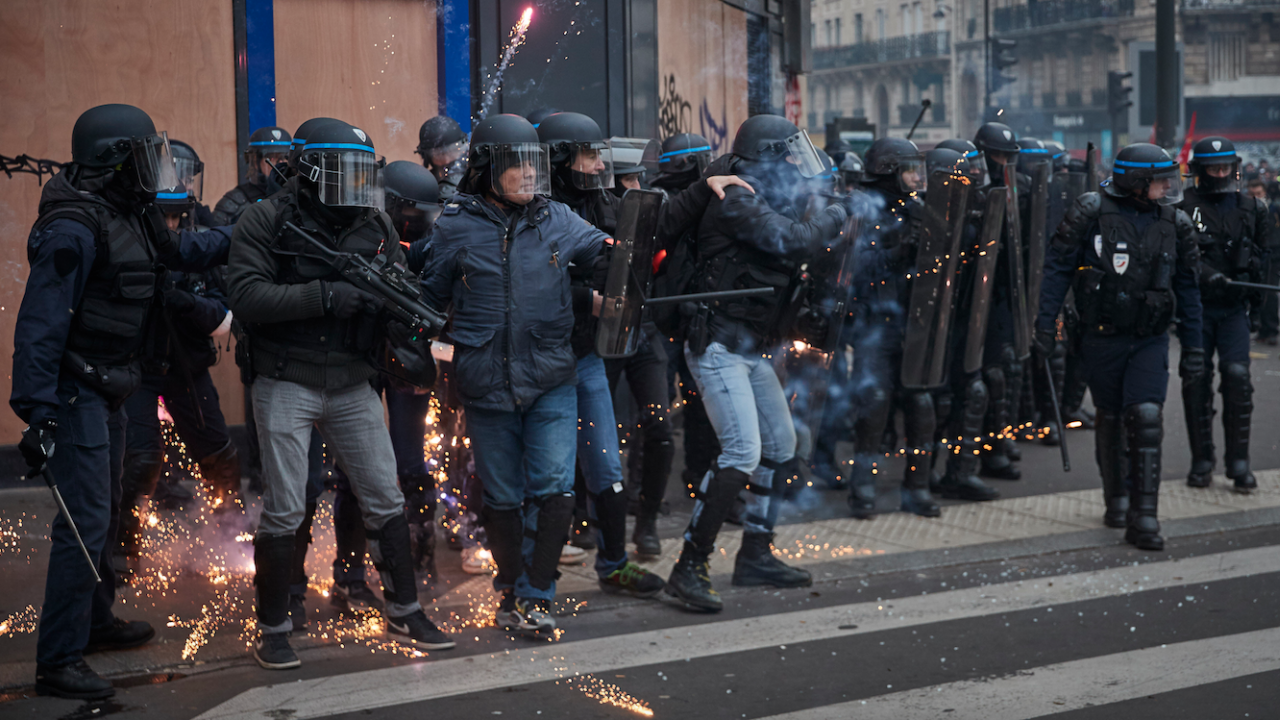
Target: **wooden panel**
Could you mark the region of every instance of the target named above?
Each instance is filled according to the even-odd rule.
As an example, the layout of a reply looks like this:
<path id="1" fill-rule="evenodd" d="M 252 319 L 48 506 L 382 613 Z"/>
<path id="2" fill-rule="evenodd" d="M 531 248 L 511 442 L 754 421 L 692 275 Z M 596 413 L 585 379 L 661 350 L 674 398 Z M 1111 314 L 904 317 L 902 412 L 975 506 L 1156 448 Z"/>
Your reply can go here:
<path id="1" fill-rule="evenodd" d="M 0 150 L 8 155 L 28 154 L 63 161 L 70 160 L 70 134 L 78 114 L 93 106 L 116 102 L 138 105 L 151 115 L 159 129 L 194 146 L 206 162 L 206 199 L 215 199 L 234 184 L 236 167 L 233 36 L 231 2 L 203 0 L 134 0 L 128 3 L 107 3 L 94 0 L 6 0 L 0 4 L 0 99 Z M 24 244 L 35 217 L 40 190 L 34 176 L 20 174 L 11 179 L 0 176 L 0 323 L 0 356 L 12 357 L 14 322 L 28 272 Z M 12 412 L 0 412 L 0 443 L 17 442 L 22 424 Z M 229 422 L 239 422 L 239 401 L 221 384 Z M 0 393 L 8 398 L 10 373 L 0 378 Z"/>
<path id="2" fill-rule="evenodd" d="M 370 135 L 378 152 L 391 160 L 414 160 L 419 126 L 437 113 L 435 26 L 435 3 L 418 0 L 275 0 L 277 123 L 291 131 L 311 116 L 335 117 L 358 126 Z"/>
<path id="3" fill-rule="evenodd" d="M 737 127 L 747 118 L 748 77 L 747 66 L 746 13 L 717 0 L 658 0 L 659 129 L 663 138 L 682 132 L 696 132 L 708 138 L 717 154 L 727 152 Z"/>

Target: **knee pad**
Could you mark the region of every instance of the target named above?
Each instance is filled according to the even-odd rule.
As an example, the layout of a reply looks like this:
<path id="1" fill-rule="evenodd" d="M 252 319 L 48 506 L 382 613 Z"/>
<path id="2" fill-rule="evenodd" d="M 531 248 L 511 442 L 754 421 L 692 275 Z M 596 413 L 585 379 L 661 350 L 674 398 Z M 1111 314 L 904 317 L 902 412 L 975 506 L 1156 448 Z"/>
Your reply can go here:
<path id="1" fill-rule="evenodd" d="M 1243 399 L 1250 398 L 1253 390 L 1249 365 L 1247 363 L 1231 362 L 1223 364 L 1221 368 L 1222 380 L 1222 388 L 1224 392 L 1239 396 Z"/>
<path id="2" fill-rule="evenodd" d="M 1132 449 L 1151 448 L 1160 448 L 1163 439 L 1162 424 L 1162 405 L 1158 403 L 1138 403 L 1125 409 L 1125 420 Z"/>
<path id="3" fill-rule="evenodd" d="M 985 390 L 989 399 L 993 398 L 998 400 L 1004 396 L 1005 392 L 1006 377 L 1003 368 L 996 366 L 992 366 L 983 369 L 983 375 L 985 379 Z"/>
<path id="4" fill-rule="evenodd" d="M 1015 348 L 1011 345 L 1003 345 L 1000 349 L 1000 357 L 999 361 L 1002 366 L 1010 368 L 1018 363 L 1017 354 Z"/>
<path id="5" fill-rule="evenodd" d="M 979 406 L 985 409 L 988 398 L 988 390 L 987 385 L 979 375 L 975 375 L 965 386 L 965 401 L 967 405 L 974 405 Z"/>
<path id="6" fill-rule="evenodd" d="M 927 392 L 909 392 L 903 399 L 902 409 L 904 414 L 905 427 L 908 443 L 917 446 L 931 441 L 936 421 L 932 395 Z"/>

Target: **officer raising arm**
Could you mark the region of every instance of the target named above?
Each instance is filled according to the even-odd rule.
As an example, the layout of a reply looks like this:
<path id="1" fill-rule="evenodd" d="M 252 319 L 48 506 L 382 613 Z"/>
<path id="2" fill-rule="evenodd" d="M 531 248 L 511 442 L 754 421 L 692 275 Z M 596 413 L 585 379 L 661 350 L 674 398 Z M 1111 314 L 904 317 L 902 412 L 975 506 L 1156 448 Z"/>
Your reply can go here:
<path id="1" fill-rule="evenodd" d="M 1115 160 L 1112 180 L 1103 183 L 1103 191 L 1081 194 L 1056 232 L 1046 258 L 1035 337 L 1037 351 L 1051 351 L 1056 337 L 1056 319 L 1069 288 L 1074 288 L 1085 334 L 1082 342 L 1086 376 L 1098 412 L 1095 440 L 1106 505 L 1105 523 L 1110 527 L 1126 527 L 1125 541 L 1147 551 L 1164 549 L 1157 518 L 1157 496 L 1160 480 L 1163 405 L 1168 383 L 1168 326 L 1176 311 L 1181 349 L 1180 375 L 1185 383 L 1197 382 L 1204 371 L 1201 298 L 1198 283 L 1199 254 L 1191 221 L 1185 213 L 1172 207 L 1182 196 L 1178 164 L 1162 149 L 1150 144 L 1133 144 L 1122 149 Z M 1129 478 L 1122 477 L 1122 430 L 1127 438 Z"/>

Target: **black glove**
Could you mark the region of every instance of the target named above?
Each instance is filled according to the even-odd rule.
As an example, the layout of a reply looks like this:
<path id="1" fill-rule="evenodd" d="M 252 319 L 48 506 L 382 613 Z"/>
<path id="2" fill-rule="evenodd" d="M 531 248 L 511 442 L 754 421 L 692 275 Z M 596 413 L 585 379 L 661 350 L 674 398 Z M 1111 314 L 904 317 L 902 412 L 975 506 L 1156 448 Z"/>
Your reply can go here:
<path id="1" fill-rule="evenodd" d="M 1183 348 L 1181 352 L 1181 357 L 1179 365 L 1179 376 L 1182 378 L 1198 377 L 1203 375 L 1205 371 L 1205 354 L 1203 348 Z"/>
<path id="2" fill-rule="evenodd" d="M 375 312 L 380 309 L 382 304 L 377 297 L 346 282 L 327 282 L 321 281 L 321 289 L 325 313 L 331 314 L 340 319 L 349 319 L 363 312 Z"/>
<path id="3" fill-rule="evenodd" d="M 590 286 L 597 291 L 603 293 L 607 282 L 607 278 L 612 254 L 611 250 L 607 248 L 602 248 L 601 252 L 597 255 L 593 265 Z"/>
<path id="4" fill-rule="evenodd" d="M 181 315 L 189 312 L 196 306 L 197 302 L 195 297 L 192 293 L 172 287 L 164 290 L 164 305 L 174 313 Z"/>
<path id="5" fill-rule="evenodd" d="M 796 329 L 799 335 L 812 344 L 825 339 L 829 326 L 829 321 L 826 316 L 813 310 L 807 310 L 798 316 L 796 322 Z"/>
<path id="6" fill-rule="evenodd" d="M 1222 290 L 1227 288 L 1229 279 L 1224 273 L 1213 269 L 1210 273 L 1203 278 L 1203 283 L 1208 287 L 1217 290 Z"/>
<path id="7" fill-rule="evenodd" d="M 1033 342 L 1034 348 L 1038 356 L 1043 358 L 1050 357 L 1053 353 L 1056 347 L 1056 333 L 1043 330 L 1037 330 Z"/>
<path id="8" fill-rule="evenodd" d="M 56 420 L 52 419 L 46 419 L 25 429 L 18 447 L 33 476 L 43 469 L 48 459 L 53 455 L 55 446 Z"/>

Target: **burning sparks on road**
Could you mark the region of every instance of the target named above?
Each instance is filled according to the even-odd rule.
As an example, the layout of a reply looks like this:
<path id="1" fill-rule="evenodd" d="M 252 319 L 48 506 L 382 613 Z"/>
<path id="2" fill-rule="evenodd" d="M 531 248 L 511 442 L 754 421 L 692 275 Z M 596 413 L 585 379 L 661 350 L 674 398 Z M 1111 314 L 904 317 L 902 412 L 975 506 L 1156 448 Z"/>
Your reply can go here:
<path id="1" fill-rule="evenodd" d="M 0 637 L 9 636 L 34 632 L 38 624 L 38 614 L 33 605 L 29 605 L 23 610 L 12 614 L 0 622 Z"/>
<path id="2" fill-rule="evenodd" d="M 653 717 L 654 714 L 648 703 L 627 693 L 617 686 L 603 681 L 591 675 L 581 677 L 568 680 L 571 685 L 588 697 L 596 700 L 603 705 L 609 705 L 633 712 L 644 717 Z"/>

